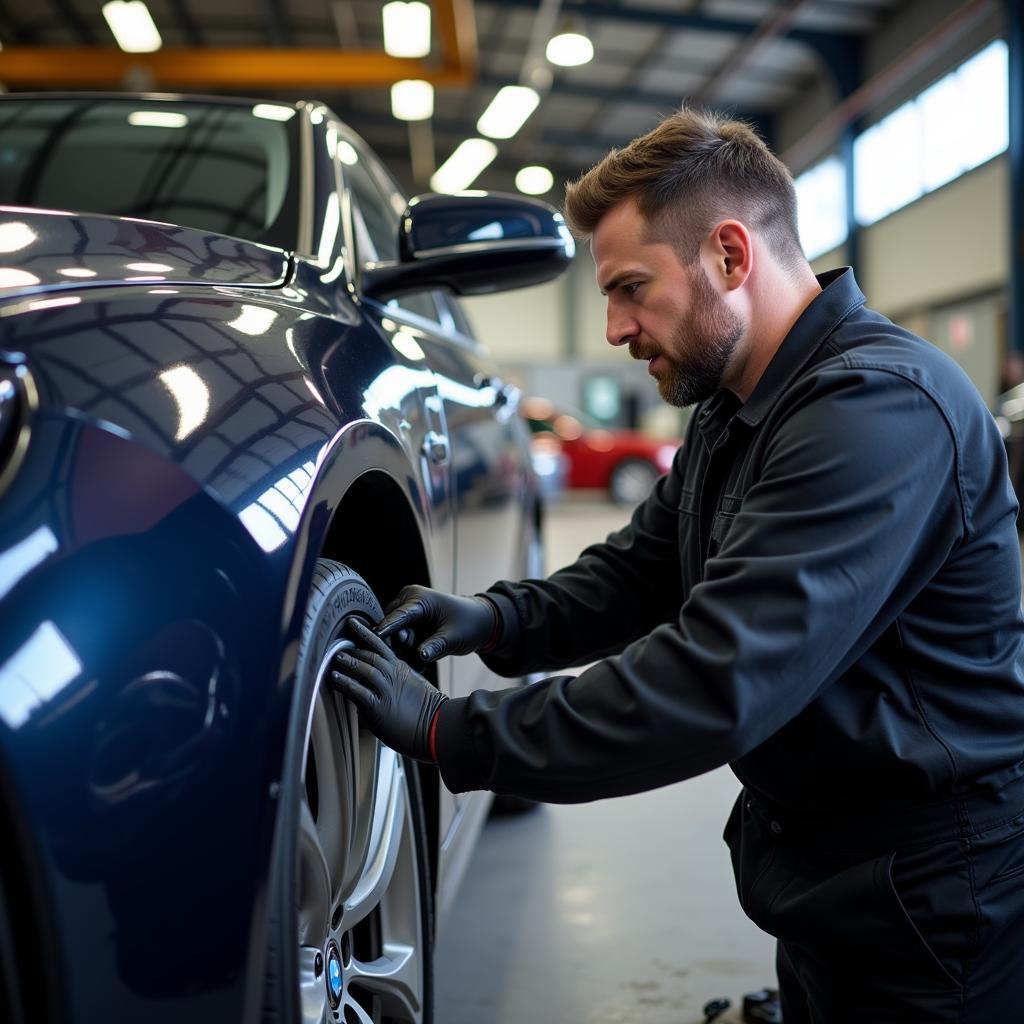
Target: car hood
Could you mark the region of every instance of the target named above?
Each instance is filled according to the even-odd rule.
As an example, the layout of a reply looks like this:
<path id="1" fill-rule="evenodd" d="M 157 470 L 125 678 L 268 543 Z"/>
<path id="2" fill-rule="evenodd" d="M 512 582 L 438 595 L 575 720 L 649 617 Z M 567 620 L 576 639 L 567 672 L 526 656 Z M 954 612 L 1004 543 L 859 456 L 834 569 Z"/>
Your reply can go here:
<path id="1" fill-rule="evenodd" d="M 289 256 L 282 250 L 201 230 L 129 218 L 14 207 L 0 205 L 0 300 L 17 295 L 96 286 L 174 284 L 270 287 L 284 285 L 289 269 Z"/>

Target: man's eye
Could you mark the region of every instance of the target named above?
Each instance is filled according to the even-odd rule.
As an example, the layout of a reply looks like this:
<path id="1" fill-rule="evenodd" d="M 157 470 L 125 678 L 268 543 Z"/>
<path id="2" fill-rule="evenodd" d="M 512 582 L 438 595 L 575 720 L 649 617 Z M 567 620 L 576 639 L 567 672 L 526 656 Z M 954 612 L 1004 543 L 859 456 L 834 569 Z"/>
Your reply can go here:
<path id="1" fill-rule="evenodd" d="M 640 282 L 632 282 L 634 283 L 625 284 L 623 287 L 627 294 L 631 296 L 634 295 L 639 288 L 641 284 Z"/>

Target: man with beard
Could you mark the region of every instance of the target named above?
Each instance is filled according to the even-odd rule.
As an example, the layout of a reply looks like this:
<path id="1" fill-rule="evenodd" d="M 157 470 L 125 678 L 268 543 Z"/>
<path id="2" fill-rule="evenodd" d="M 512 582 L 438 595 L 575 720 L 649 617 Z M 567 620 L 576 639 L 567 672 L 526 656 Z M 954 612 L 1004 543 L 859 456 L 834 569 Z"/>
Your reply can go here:
<path id="1" fill-rule="evenodd" d="M 547 579 L 497 583 L 484 594 L 461 598 L 418 587 L 405 588 L 374 632 L 353 625 L 356 650 L 336 657 L 334 680 L 380 738 L 409 756 L 435 762 L 453 792 L 484 788 L 557 803 L 624 795 L 678 781 L 729 763 L 744 786 L 725 829 L 743 909 L 778 940 L 778 972 L 785 1024 L 1016 1020 L 1024 1003 L 1024 631 L 1016 512 L 998 429 L 968 377 L 938 349 L 868 309 L 848 267 L 814 277 L 798 245 L 793 183 L 787 170 L 745 125 L 685 109 L 604 160 L 567 189 L 567 222 L 589 238 L 608 312 L 607 341 L 646 361 L 664 399 L 678 406 L 699 402 L 673 466 L 623 528 Z M 477 652 L 503 676 L 597 662 L 575 678 L 556 675 L 533 685 L 447 700 L 380 638 L 414 659 Z"/>

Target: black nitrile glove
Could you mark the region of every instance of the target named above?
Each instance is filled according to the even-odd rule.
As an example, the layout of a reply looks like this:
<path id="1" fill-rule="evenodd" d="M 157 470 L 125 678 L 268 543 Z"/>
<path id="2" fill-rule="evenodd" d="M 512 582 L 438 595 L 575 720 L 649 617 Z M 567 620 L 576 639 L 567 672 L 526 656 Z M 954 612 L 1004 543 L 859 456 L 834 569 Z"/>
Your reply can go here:
<path id="1" fill-rule="evenodd" d="M 357 708 L 362 722 L 378 738 L 399 753 L 423 761 L 435 761 L 430 748 L 430 732 L 437 710 L 448 698 L 404 662 L 370 629 L 355 618 L 345 625 L 357 646 L 353 649 L 339 652 L 333 657 L 331 677 L 335 685 Z"/>
<path id="2" fill-rule="evenodd" d="M 448 655 L 470 654 L 492 643 L 498 632 L 498 613 L 494 604 L 481 596 L 467 597 L 452 595 L 420 586 L 413 585 L 404 588 L 389 606 L 386 614 L 375 630 L 378 636 L 386 637 L 399 631 L 410 631 L 420 644 L 417 654 L 425 662 L 431 662 Z"/>

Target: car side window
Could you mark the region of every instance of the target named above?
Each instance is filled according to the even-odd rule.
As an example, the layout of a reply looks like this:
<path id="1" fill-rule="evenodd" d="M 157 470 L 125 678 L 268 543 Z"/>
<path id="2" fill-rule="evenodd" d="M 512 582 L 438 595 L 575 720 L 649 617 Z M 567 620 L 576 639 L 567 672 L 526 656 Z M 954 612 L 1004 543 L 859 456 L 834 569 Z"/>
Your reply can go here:
<path id="1" fill-rule="evenodd" d="M 369 171 L 364 158 L 360 157 L 351 163 L 343 161 L 343 178 L 351 191 L 353 218 L 360 259 L 366 262 L 391 261 L 398 259 L 398 226 L 400 212 L 396 210 L 378 188 Z"/>
<path id="2" fill-rule="evenodd" d="M 372 158 L 364 148 L 346 140 L 341 149 L 342 177 L 350 192 L 353 227 L 358 258 L 365 263 L 398 260 L 398 229 L 401 210 L 397 194 L 386 190 L 378 179 L 371 164 Z M 425 291 L 404 295 L 387 303 L 388 308 L 397 312 L 408 311 L 435 324 L 441 324 L 441 315 L 432 293 Z"/>

